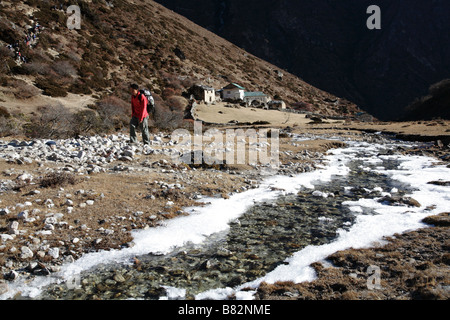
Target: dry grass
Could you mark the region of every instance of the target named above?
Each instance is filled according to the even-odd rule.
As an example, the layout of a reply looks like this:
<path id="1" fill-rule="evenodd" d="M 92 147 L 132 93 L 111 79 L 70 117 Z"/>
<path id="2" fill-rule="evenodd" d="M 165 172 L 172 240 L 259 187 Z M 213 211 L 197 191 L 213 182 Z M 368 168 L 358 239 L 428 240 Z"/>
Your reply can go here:
<path id="1" fill-rule="evenodd" d="M 428 220 L 446 220 L 445 226 L 418 230 L 389 238 L 386 246 L 369 249 L 349 249 L 332 254 L 327 260 L 333 263 L 333 267 L 325 267 L 320 263 L 315 263 L 311 265 L 317 273 L 317 280 L 297 284 L 290 282 L 280 282 L 273 284 L 262 283 L 258 290 L 257 296 L 262 299 L 339 300 L 420 300 L 424 299 L 439 300 L 448 300 L 449 294 L 445 288 L 450 282 L 448 271 L 448 258 L 445 241 L 448 237 L 450 230 L 448 226 L 448 213 Z M 380 288 L 375 290 L 369 289 L 367 283 L 370 275 L 367 271 L 368 266 L 378 266 L 381 271 Z"/>
<path id="2" fill-rule="evenodd" d="M 29 200 L 34 205 L 23 209 L 37 209 L 41 211 L 30 216 L 37 218 L 36 222 L 26 223 L 19 221 L 21 230 L 25 230 L 28 236 L 44 229 L 43 221 L 48 214 L 59 212 L 65 214 L 61 221 L 67 221 L 66 225 L 57 226 L 51 235 L 43 236 L 49 243 L 60 246 L 57 241 L 61 241 L 74 251 L 76 257 L 92 249 L 110 249 L 128 245 L 132 239 L 130 234 L 131 230 L 157 226 L 167 220 L 185 214 L 182 209 L 199 203 L 192 196 L 199 193 L 206 195 L 227 194 L 244 185 L 243 179 L 223 172 L 221 179 L 217 179 L 217 173 L 201 170 L 184 172 L 185 181 L 180 181 L 180 172 L 163 173 L 158 169 L 151 169 L 144 172 L 132 172 L 100 173 L 78 178 L 71 174 L 63 172 L 47 174 L 52 166 L 44 168 L 33 165 L 17 165 L 0 162 L 0 172 L 30 172 L 35 178 L 33 183 L 23 183 L 20 189 L 2 195 L 1 208 L 14 207 Z M 10 221 L 17 220 L 18 208 L 9 214 L 0 217 L 0 230 L 5 231 Z M 19 248 L 26 243 L 28 237 L 18 237 L 14 240 L 8 241 L 8 247 L 15 246 Z M 153 181 L 163 181 L 168 184 L 180 183 L 184 188 L 169 190 Z M 83 240 L 76 246 L 71 244 L 75 237 Z M 156 157 L 144 157 L 151 163 L 161 158 Z M 112 234 L 104 235 L 104 229 L 115 230 Z M 48 207 L 47 199 L 52 199 L 54 206 Z M 1 177 L 5 179 L 16 179 L 15 175 Z M 94 205 L 86 205 L 86 200 L 94 200 Z M 71 213 L 66 212 L 69 206 L 74 207 Z M 173 205 L 168 206 L 167 201 L 174 201 Z M 98 244 L 95 239 L 102 239 Z M 74 203 L 68 204 L 67 199 Z M 38 190 L 38 195 L 33 191 Z"/>

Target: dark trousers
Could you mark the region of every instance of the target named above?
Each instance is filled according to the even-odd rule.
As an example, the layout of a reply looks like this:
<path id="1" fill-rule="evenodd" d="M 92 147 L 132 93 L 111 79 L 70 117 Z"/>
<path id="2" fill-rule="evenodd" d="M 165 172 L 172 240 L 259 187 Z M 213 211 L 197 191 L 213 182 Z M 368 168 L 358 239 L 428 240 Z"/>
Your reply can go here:
<path id="1" fill-rule="evenodd" d="M 137 143 L 137 136 L 136 131 L 137 129 L 141 130 L 144 144 L 148 144 L 150 143 L 149 132 L 148 121 L 148 117 L 144 118 L 144 119 L 140 124 L 139 121 L 136 117 L 132 117 L 130 123 L 130 142 L 133 143 Z"/>

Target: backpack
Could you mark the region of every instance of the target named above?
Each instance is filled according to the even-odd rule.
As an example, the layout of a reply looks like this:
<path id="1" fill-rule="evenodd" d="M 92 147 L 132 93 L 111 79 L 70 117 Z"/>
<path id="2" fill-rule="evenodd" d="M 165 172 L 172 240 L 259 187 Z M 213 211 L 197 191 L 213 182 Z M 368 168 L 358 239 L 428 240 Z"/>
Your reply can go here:
<path id="1" fill-rule="evenodd" d="M 155 112 L 155 104 L 154 99 L 150 91 L 151 90 L 145 89 L 138 91 L 147 98 L 148 102 L 147 106 L 147 110 L 149 114 L 154 114 Z"/>

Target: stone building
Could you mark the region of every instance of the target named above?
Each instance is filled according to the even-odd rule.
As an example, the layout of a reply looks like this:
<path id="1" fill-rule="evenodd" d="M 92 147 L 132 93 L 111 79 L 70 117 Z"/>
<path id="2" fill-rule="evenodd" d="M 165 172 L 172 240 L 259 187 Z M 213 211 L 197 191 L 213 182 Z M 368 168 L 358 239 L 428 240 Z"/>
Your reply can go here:
<path id="1" fill-rule="evenodd" d="M 216 101 L 216 96 L 215 89 L 211 87 L 203 85 L 198 85 L 198 84 L 193 86 L 190 90 L 190 93 L 196 101 L 203 101 L 208 104 L 210 104 Z"/>

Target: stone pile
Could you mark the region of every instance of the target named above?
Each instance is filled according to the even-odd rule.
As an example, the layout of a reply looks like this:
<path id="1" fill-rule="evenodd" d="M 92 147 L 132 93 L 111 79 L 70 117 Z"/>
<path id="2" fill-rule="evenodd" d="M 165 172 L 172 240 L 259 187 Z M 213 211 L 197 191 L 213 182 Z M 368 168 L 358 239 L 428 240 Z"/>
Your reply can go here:
<path id="1" fill-rule="evenodd" d="M 162 133 L 155 135 L 150 145 L 144 145 L 142 148 L 128 143 L 128 136 L 121 134 L 101 137 L 97 136 L 85 137 L 81 137 L 77 139 L 53 140 L 36 139 L 30 142 L 24 141 L 13 140 L 8 143 L 0 141 L 0 157 L 9 162 L 20 164 L 30 164 L 35 162 L 41 164 L 51 162 L 68 165 L 69 171 L 81 172 L 98 171 L 100 167 L 118 160 L 123 161 L 132 161 L 135 157 L 140 155 L 161 154 L 171 155 L 173 152 L 173 142 L 164 143 L 162 139 L 164 136 Z"/>

